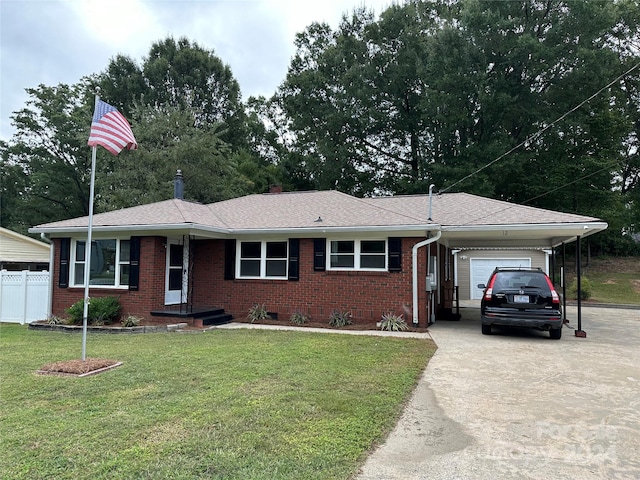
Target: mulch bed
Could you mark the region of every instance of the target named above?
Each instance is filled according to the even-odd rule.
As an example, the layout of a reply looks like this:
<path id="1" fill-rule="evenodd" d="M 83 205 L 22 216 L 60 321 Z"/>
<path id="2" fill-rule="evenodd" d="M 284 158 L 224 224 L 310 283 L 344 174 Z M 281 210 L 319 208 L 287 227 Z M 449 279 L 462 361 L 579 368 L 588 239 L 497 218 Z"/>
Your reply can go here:
<path id="1" fill-rule="evenodd" d="M 52 375 L 71 376 L 82 377 L 103 372 L 122 365 L 122 363 L 115 360 L 92 358 L 88 358 L 84 360 L 76 359 L 56 362 L 45 365 L 39 369 L 36 373 L 44 375 Z"/>
<path id="2" fill-rule="evenodd" d="M 374 330 L 379 331 L 380 329 L 376 324 L 376 322 L 362 323 L 356 323 L 339 328 L 330 326 L 327 322 L 310 321 L 301 325 L 297 325 L 287 320 L 277 320 L 269 319 L 252 322 L 250 320 L 241 318 L 234 318 L 233 323 L 241 323 L 267 325 L 289 326 L 317 328 L 336 330 L 344 330 L 361 331 Z M 424 327 L 415 327 L 409 322 L 407 332 L 418 332 L 423 333 L 428 331 L 428 329 Z"/>

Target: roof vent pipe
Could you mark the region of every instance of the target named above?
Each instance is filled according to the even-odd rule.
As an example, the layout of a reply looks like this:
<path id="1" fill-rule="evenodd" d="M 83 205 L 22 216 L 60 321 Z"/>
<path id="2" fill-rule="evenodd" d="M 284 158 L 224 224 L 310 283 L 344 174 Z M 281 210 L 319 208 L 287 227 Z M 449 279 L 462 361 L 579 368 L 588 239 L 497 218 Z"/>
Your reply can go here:
<path id="1" fill-rule="evenodd" d="M 174 199 L 183 199 L 184 195 L 184 181 L 182 173 L 180 169 L 178 169 L 175 176 L 174 181 Z"/>
<path id="2" fill-rule="evenodd" d="M 431 221 L 432 221 L 432 191 L 435 185 L 433 184 L 431 184 L 429 188 L 429 209 L 428 220 Z"/>

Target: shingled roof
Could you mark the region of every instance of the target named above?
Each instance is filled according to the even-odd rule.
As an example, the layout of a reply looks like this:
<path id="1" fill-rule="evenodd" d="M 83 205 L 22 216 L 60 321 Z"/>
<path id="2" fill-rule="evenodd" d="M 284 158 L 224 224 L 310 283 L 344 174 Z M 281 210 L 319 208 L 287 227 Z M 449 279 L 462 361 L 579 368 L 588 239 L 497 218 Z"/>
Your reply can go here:
<path id="1" fill-rule="evenodd" d="M 93 228 L 98 231 L 180 231 L 207 236 L 223 237 L 235 234 L 281 233 L 307 235 L 320 231 L 324 233 L 343 231 L 380 231 L 415 232 L 415 236 L 423 236 L 427 230 L 448 230 L 464 228 L 496 228 L 516 225 L 520 228 L 532 229 L 538 226 L 573 226 L 577 229 L 591 224 L 599 231 L 607 225 L 596 218 L 524 206 L 464 193 L 451 193 L 432 196 L 431 211 L 429 195 L 394 196 L 362 199 L 335 191 L 310 191 L 272 194 L 256 194 L 205 205 L 178 199 L 174 199 L 93 215 Z M 56 236 L 67 233 L 80 232 L 88 227 L 88 216 L 40 225 L 30 230 L 35 233 L 44 232 Z"/>
<path id="2" fill-rule="evenodd" d="M 442 226 L 483 225 L 540 224 L 596 222 L 600 219 L 586 216 L 570 214 L 496 200 L 465 193 L 450 193 L 433 196 L 432 211 L 432 222 Z M 414 195 L 409 196 L 379 197 L 365 200 L 374 205 L 382 206 L 399 212 L 413 212 L 425 221 L 428 217 L 429 205 L 429 195 Z"/>

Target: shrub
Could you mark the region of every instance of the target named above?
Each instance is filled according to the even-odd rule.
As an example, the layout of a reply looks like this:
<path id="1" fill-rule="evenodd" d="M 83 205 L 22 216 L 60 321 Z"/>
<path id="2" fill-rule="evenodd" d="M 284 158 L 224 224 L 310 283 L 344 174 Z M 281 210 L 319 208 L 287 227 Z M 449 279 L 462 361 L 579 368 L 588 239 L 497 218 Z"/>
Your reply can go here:
<path id="1" fill-rule="evenodd" d="M 381 330 L 394 331 L 403 331 L 408 329 L 408 326 L 404 320 L 402 315 L 395 315 L 390 312 L 382 315 L 382 319 L 380 325 Z"/>
<path id="2" fill-rule="evenodd" d="M 591 282 L 588 278 L 583 276 L 581 279 L 581 300 L 587 300 L 592 297 L 593 287 Z M 568 294 L 571 299 L 577 299 L 577 278 L 574 278 L 569 288 Z"/>
<path id="3" fill-rule="evenodd" d="M 333 310 L 330 316 L 329 321 L 329 325 L 333 327 L 341 327 L 352 324 L 352 316 L 351 312 L 345 311 Z"/>
<path id="4" fill-rule="evenodd" d="M 291 315 L 290 319 L 291 323 L 298 325 L 302 325 L 310 321 L 310 316 L 299 310 L 297 310 Z"/>
<path id="5" fill-rule="evenodd" d="M 121 307 L 119 303 L 119 299 L 115 297 L 98 297 L 90 299 L 88 307 L 87 323 L 96 325 L 109 324 L 114 323 L 119 317 Z M 66 310 L 67 313 L 70 317 L 70 323 L 78 325 L 83 323 L 83 318 L 84 300 L 79 300 Z"/>
<path id="6" fill-rule="evenodd" d="M 133 327 L 138 326 L 141 320 L 141 318 L 132 315 L 128 315 L 122 320 L 121 324 L 122 322 L 123 327 Z"/>
<path id="7" fill-rule="evenodd" d="M 255 304 L 250 308 L 248 312 L 247 319 L 251 321 L 251 323 L 258 321 L 264 320 L 270 318 L 266 308 L 265 304 Z"/>

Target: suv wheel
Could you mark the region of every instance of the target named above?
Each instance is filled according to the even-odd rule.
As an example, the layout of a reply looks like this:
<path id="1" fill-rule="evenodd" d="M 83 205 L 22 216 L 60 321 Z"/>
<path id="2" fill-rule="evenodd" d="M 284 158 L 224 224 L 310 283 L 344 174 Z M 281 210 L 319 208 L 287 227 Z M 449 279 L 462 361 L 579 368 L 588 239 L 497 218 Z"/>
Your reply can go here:
<path id="1" fill-rule="evenodd" d="M 490 335 L 492 332 L 492 327 L 489 323 L 488 325 L 483 324 L 482 327 L 482 334 L 486 335 Z"/>
<path id="2" fill-rule="evenodd" d="M 562 335 L 562 328 L 557 328 L 559 329 L 553 329 L 549 330 L 550 338 L 553 339 L 560 339 Z"/>

